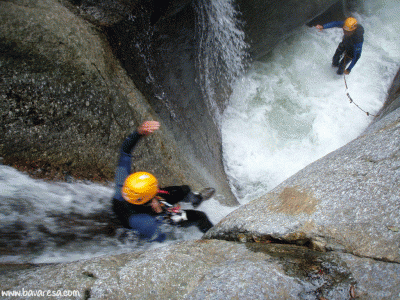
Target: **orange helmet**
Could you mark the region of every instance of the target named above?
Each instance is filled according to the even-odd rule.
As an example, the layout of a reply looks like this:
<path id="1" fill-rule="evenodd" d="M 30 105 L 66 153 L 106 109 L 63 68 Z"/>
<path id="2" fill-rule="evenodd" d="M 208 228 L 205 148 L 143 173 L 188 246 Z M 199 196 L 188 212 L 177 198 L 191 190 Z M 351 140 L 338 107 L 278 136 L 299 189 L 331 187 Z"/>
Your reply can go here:
<path id="1" fill-rule="evenodd" d="M 350 17 L 346 19 L 344 24 L 343 29 L 346 31 L 354 31 L 357 27 L 357 20 L 354 18 L 352 17 Z"/>
<path id="2" fill-rule="evenodd" d="M 156 178 L 152 174 L 145 172 L 137 172 L 132 174 L 127 177 L 122 188 L 122 195 L 124 199 L 130 203 L 137 205 L 143 204 L 149 201 L 157 194 L 158 190 L 158 182 Z"/>

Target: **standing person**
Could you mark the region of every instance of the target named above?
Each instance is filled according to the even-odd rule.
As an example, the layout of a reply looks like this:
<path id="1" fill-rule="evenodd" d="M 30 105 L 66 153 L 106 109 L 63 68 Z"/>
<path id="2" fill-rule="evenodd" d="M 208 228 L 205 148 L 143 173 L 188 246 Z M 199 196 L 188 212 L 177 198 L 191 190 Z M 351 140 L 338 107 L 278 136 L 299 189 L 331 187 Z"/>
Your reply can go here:
<path id="1" fill-rule="evenodd" d="M 340 75 L 344 74 L 348 75 L 351 71 L 354 66 L 359 59 L 361 55 L 363 42 L 364 29 L 361 25 L 357 24 L 357 20 L 351 16 L 344 21 L 336 21 L 332 22 L 322 25 L 317 25 L 316 28 L 320 30 L 336 27 L 344 28 L 343 29 L 344 34 L 342 42 L 338 46 L 332 60 L 332 64 L 334 67 L 338 67 L 337 74 Z M 350 65 L 347 67 L 348 63 Z"/>
<path id="2" fill-rule="evenodd" d="M 155 121 L 146 121 L 134 132 L 126 138 L 121 147 L 115 178 L 116 187 L 112 202 L 112 207 L 114 212 L 124 227 L 137 231 L 140 238 L 154 241 L 163 242 L 167 236 L 158 229 L 162 221 L 163 217 L 168 217 L 171 223 L 182 226 L 196 225 L 204 233 L 213 226 L 204 212 L 193 210 L 181 210 L 179 205 L 174 206 L 179 202 L 190 202 L 195 208 L 205 199 L 211 197 L 215 189 L 206 189 L 206 193 L 198 194 L 191 192 L 190 187 L 186 185 L 178 186 L 173 186 L 160 189 L 158 181 L 152 174 L 145 172 L 136 172 L 131 175 L 131 152 L 141 138 L 150 134 L 158 130 L 160 126 L 159 122 Z"/>

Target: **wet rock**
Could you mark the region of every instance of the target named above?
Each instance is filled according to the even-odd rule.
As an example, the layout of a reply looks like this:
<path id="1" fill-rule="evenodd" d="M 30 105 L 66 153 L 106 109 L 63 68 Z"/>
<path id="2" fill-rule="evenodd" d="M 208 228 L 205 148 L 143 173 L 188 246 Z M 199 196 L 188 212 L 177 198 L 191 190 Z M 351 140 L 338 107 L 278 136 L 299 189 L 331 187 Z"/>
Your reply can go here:
<path id="1" fill-rule="evenodd" d="M 248 246 L 224 241 L 209 241 L 201 240 L 181 243 L 164 248 L 72 263 L 48 266 L 20 271 L 11 271 L 1 275 L 2 290 L 27 290 L 39 285 L 42 289 L 53 290 L 60 286 L 65 290 L 78 290 L 81 296 L 75 298 L 82 299 L 84 295 L 89 293 L 91 298 L 102 299 L 203 299 L 212 295 L 213 299 L 279 299 L 315 299 L 318 295 L 327 297 L 331 294 L 345 299 L 350 285 L 354 283 L 345 267 L 339 265 L 330 258 L 325 259 L 331 263 L 324 262 L 323 254 L 303 249 L 272 249 L 266 250 L 261 247 Z M 295 253 L 287 264 L 282 264 L 281 259 L 290 256 Z M 296 271 L 290 271 L 292 264 L 297 265 Z"/>
<path id="2" fill-rule="evenodd" d="M 244 29 L 246 33 L 246 39 L 251 46 L 250 48 L 252 59 L 258 59 L 264 56 L 268 53 L 280 42 L 292 34 L 294 30 L 310 21 L 325 11 L 332 5 L 342 1 L 332 0 L 317 1 L 313 0 L 302 1 L 288 0 L 284 4 L 278 0 L 255 0 L 251 1 L 242 0 L 238 0 L 237 3 L 240 9 L 241 17 L 245 23 Z M 291 13 L 295 10 L 295 14 Z"/>
<path id="3" fill-rule="evenodd" d="M 400 106 L 400 70 L 399 70 L 396 75 L 391 86 L 391 87 L 388 92 L 388 96 L 382 109 L 380 110 L 376 119 L 378 120 L 381 119 L 389 113 L 399 108 Z"/>
<path id="4" fill-rule="evenodd" d="M 288 179 L 264 196 L 241 207 L 226 217 L 206 234 L 206 238 L 213 238 L 233 240 L 242 240 L 244 236 L 257 236 L 276 241 L 288 243 L 306 243 L 317 249 L 341 250 L 361 256 L 400 263 L 400 234 L 387 228 L 397 228 L 400 217 L 400 171 L 400 110 L 398 109 L 371 125 L 356 139 L 339 149 L 311 164 Z"/>
<path id="5" fill-rule="evenodd" d="M 139 0 L 124 1 L 124 0 L 111 1 L 89 0 L 64 0 L 60 2 L 62 3 L 71 10 L 86 20 L 94 24 L 101 26 L 110 26 L 122 20 L 132 13 L 132 12 L 138 4 Z"/>
<path id="6" fill-rule="evenodd" d="M 102 30 L 78 17 L 58 2 L 50 0 L 32 1 L 0 1 L 0 17 L 2 21 L 0 33 L 1 64 L 0 95 L 1 124 L 0 131 L 0 152 L 6 164 L 39 177 L 65 180 L 65 173 L 75 178 L 102 181 L 113 180 L 115 166 L 120 144 L 144 119 L 160 119 L 158 115 L 139 91 L 115 57 Z M 203 164 L 194 155 L 188 144 L 174 138 L 171 129 L 163 123 L 163 130 L 140 143 L 133 156 L 135 170 L 145 169 L 155 174 L 164 185 L 188 184 L 195 189 L 211 186 L 215 187 L 221 201 L 229 206 L 237 203 L 231 192 L 224 176 L 220 155 L 204 151 Z M 220 165 L 220 173 L 215 172 L 215 165 Z M 219 149 L 219 141 L 216 137 L 215 149 Z M 201 141 L 193 144 L 209 145 Z"/>
<path id="7" fill-rule="evenodd" d="M 167 247 L 93 259 L 71 263 L 39 266 L 25 265 L 18 267 L 8 265 L 1 268 L 0 277 L 2 290 L 23 290 L 35 289 L 55 290 L 60 289 L 80 292 L 74 299 L 92 298 L 103 299 L 204 299 L 211 297 L 217 299 L 351 299 L 351 293 L 362 299 L 389 299 L 398 292 L 399 280 L 396 275 L 399 270 L 398 264 L 393 264 L 355 257 L 347 254 L 323 253 L 292 245 L 256 243 L 241 244 L 232 242 L 213 240 L 197 240 L 195 241 L 178 243 Z M 362 266 L 367 265 L 370 271 L 362 274 Z M 379 284 L 384 284 L 384 290 L 379 290 Z M 372 278 L 380 273 L 379 277 Z"/>
<path id="8" fill-rule="evenodd" d="M 346 254 L 339 254 L 340 258 L 347 266 L 357 284 L 353 292 L 356 299 L 397 299 L 400 294 L 400 279 L 398 275 L 400 274 L 400 265 L 396 263 L 394 264 L 378 261 L 366 258 L 359 258 Z"/>

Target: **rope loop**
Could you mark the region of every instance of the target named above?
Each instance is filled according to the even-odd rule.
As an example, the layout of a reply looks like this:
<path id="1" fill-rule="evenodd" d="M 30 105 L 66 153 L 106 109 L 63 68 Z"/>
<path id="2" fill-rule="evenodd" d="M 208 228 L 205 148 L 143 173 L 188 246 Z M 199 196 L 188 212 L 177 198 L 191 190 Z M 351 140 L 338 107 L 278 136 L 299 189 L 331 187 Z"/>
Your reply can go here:
<path id="1" fill-rule="evenodd" d="M 344 79 L 346 90 L 346 94 L 350 101 L 350 103 L 352 103 L 362 111 L 368 116 L 374 116 L 376 117 L 377 115 L 370 114 L 370 113 L 364 110 L 358 105 L 357 105 L 351 97 L 348 91 L 348 87 L 345 76 L 346 76 L 344 73 Z"/>

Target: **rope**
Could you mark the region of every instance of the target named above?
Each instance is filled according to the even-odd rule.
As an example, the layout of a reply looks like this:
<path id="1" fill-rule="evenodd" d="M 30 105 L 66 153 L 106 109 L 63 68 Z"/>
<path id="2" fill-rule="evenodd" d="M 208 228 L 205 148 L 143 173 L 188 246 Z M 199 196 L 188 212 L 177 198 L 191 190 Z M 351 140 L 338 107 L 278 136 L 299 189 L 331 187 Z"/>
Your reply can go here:
<path id="1" fill-rule="evenodd" d="M 372 116 L 376 117 L 377 115 L 370 114 L 370 113 L 364 110 L 358 105 L 357 105 L 351 97 L 348 91 L 348 87 L 345 76 L 346 76 L 344 73 L 344 79 L 346 90 L 346 94 L 350 101 L 350 103 L 352 103 L 358 108 L 365 113 L 366 113 L 367 116 Z"/>

